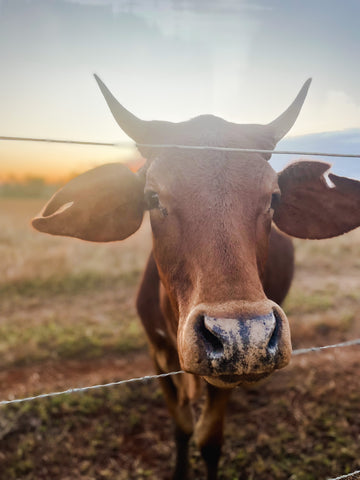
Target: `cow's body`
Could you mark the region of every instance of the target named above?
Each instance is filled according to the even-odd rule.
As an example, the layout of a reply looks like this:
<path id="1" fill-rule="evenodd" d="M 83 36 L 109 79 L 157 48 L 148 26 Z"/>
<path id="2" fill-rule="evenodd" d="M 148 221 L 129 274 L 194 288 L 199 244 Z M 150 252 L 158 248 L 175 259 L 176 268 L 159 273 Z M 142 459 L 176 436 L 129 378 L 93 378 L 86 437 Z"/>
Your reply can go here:
<path id="1" fill-rule="evenodd" d="M 223 417 L 230 391 L 208 386 L 204 391 L 204 383 L 190 373 L 179 376 L 160 379 L 168 407 L 173 416 L 175 424 L 175 436 L 177 444 L 177 456 L 175 478 L 185 478 L 187 467 L 187 442 L 197 427 L 197 440 L 208 465 L 209 477 L 215 474 L 223 437 L 222 432 Z M 173 322 L 170 303 L 165 290 L 161 283 L 156 263 L 152 252 L 149 257 L 140 287 L 137 300 L 137 309 L 150 343 L 150 349 L 157 373 L 166 373 L 181 370 L 177 349 L 176 338 L 172 333 L 171 328 Z M 287 295 L 292 280 L 294 268 L 294 253 L 293 244 L 290 238 L 280 233 L 276 228 L 272 226 L 269 244 L 269 255 L 267 260 L 263 282 L 264 290 L 267 297 L 280 305 Z M 198 399 L 203 390 L 208 398 L 204 401 L 208 404 L 206 415 L 202 416 L 200 421 L 195 426 L 191 405 L 192 401 Z M 210 425 L 203 421 L 210 416 L 215 420 Z M 210 442 L 210 449 L 206 443 Z"/>
<path id="2" fill-rule="evenodd" d="M 176 340 L 170 328 L 173 323 L 170 302 L 161 283 L 156 263 L 151 252 L 144 274 L 138 294 L 137 309 L 150 342 L 150 349 L 157 373 L 165 373 L 180 370 Z M 161 380 L 168 407 L 175 420 L 176 438 L 178 445 L 178 455 L 175 477 L 184 478 L 187 465 L 187 443 L 194 430 L 194 422 L 190 402 L 199 397 L 203 386 L 198 377 L 187 375 L 165 378 Z M 269 246 L 269 254 L 263 279 L 264 291 L 268 298 L 279 304 L 284 300 L 289 289 L 293 275 L 294 267 L 294 251 L 291 239 L 280 233 L 274 226 L 271 231 Z M 207 401 L 210 406 L 212 398 L 217 400 L 213 408 L 217 412 L 215 424 L 211 424 L 211 429 L 204 431 L 204 416 L 197 427 L 202 436 L 197 435 L 201 449 L 206 442 L 211 439 L 211 452 L 207 454 L 206 449 L 202 452 L 209 463 L 209 472 L 215 472 L 215 464 L 219 456 L 222 440 L 222 426 L 223 418 L 229 393 L 219 390 L 215 387 L 209 388 L 204 392 L 211 397 Z"/>
<path id="3" fill-rule="evenodd" d="M 33 223 L 38 230 L 57 235 L 66 235 L 93 241 L 115 241 L 128 237 L 139 228 L 145 210 L 149 210 L 153 236 L 153 251 L 149 259 L 139 294 L 137 307 L 150 342 L 151 351 L 158 374 L 184 369 L 184 375 L 162 377 L 160 381 L 169 410 L 174 420 L 177 457 L 174 479 L 186 478 L 188 440 L 193 433 L 206 464 L 208 479 L 216 479 L 223 435 L 224 414 L 231 389 L 238 385 L 256 382 L 288 364 L 292 355 L 288 319 L 280 306 L 290 285 L 293 273 L 293 249 L 291 240 L 272 226 L 273 222 L 284 233 L 302 238 L 329 238 L 356 228 L 360 223 L 360 182 L 329 174 L 333 187 L 329 187 L 323 176 L 329 164 L 317 162 L 296 162 L 277 174 L 266 161 L 270 158 L 269 152 L 293 125 L 301 108 L 310 82 L 306 83 L 288 109 L 269 125 L 238 125 L 210 115 L 202 116 L 180 123 L 141 121 L 118 103 L 99 78 L 99 85 L 118 123 L 137 143 L 147 163 L 136 175 L 119 163 L 98 167 L 72 180 L 51 199 Z M 201 392 L 201 385 L 205 385 L 206 397 L 200 418 L 194 427 L 190 403 Z M 262 152 L 230 152 L 226 147 L 258 149 Z M 181 144 L 192 148 L 178 148 L 166 144 Z"/>

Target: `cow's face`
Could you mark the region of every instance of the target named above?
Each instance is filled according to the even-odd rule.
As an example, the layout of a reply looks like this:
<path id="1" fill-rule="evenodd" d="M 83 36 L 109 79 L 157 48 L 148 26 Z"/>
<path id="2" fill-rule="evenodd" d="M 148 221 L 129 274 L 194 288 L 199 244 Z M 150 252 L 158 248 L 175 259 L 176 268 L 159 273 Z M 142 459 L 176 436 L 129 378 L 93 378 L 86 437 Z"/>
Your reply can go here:
<path id="1" fill-rule="evenodd" d="M 182 152 L 172 151 L 154 159 L 148 170 L 145 187 L 145 196 L 150 212 L 154 243 L 154 254 L 162 282 L 169 297 L 174 314 L 173 333 L 177 335 L 178 350 L 181 366 L 186 371 L 205 376 L 209 382 L 219 386 L 231 386 L 242 381 L 256 380 L 288 363 L 291 353 L 291 345 L 287 318 L 280 307 L 266 298 L 262 286 L 261 278 L 265 267 L 270 229 L 274 208 L 280 194 L 276 174 L 264 159 L 254 154 L 246 156 L 223 154 L 216 152 Z"/>
<path id="2" fill-rule="evenodd" d="M 269 155 L 243 154 L 212 150 L 187 150 L 175 148 L 157 148 L 154 144 L 208 145 L 269 150 L 290 129 L 299 112 L 309 85 L 308 81 L 289 108 L 273 122 L 267 125 L 236 125 L 212 116 L 204 116 L 178 124 L 163 122 L 146 122 L 139 120 L 118 103 L 104 85 L 98 82 L 118 123 L 135 140 L 148 162 L 137 175 L 120 164 L 103 165 L 72 180 L 51 199 L 33 223 L 38 230 L 52 234 L 72 236 L 93 241 L 110 241 L 123 239 L 135 232 L 139 226 L 145 209 L 150 210 L 154 242 L 154 254 L 162 283 L 163 303 L 178 350 L 181 365 L 186 371 L 200 375 L 216 386 L 229 387 L 245 381 L 255 381 L 286 365 L 290 359 L 291 349 L 288 321 L 281 308 L 265 296 L 261 282 L 266 260 L 272 219 L 283 232 L 302 238 L 327 238 L 339 235 L 360 225 L 360 182 L 329 174 L 333 187 L 329 187 L 323 176 L 330 165 L 318 162 L 296 162 L 277 175 L 267 163 Z"/>

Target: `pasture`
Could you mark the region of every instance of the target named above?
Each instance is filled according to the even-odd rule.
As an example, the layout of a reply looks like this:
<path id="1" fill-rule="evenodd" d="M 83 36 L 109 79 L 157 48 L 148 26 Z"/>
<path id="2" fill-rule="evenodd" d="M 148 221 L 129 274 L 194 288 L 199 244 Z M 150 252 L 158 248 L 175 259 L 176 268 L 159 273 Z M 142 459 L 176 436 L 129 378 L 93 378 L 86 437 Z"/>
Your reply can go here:
<path id="1" fill-rule="evenodd" d="M 123 243 L 92 244 L 72 239 L 42 235 L 33 231 L 29 225 L 30 220 L 40 209 L 45 200 L 0 198 L 0 400 L 151 374 L 152 368 L 146 349 L 146 339 L 135 311 L 135 297 L 142 270 L 151 247 L 150 228 L 146 217 L 142 229 Z M 232 396 L 226 423 L 224 453 L 220 466 L 220 479 L 263 480 L 322 480 L 359 469 L 360 415 L 360 347 L 350 347 L 295 357 L 288 367 L 250 389 L 237 389 Z M 20 479 L 150 479 L 169 478 L 173 459 L 172 427 L 157 382 L 139 383 L 0 408 L 0 479 Z M 351 233 L 332 240 L 314 241 L 296 241 L 296 269 L 295 280 L 284 308 L 290 320 L 294 348 L 324 345 L 360 337 L 360 228 Z M 201 478 L 203 466 L 197 451 L 194 447 L 190 450 L 193 479 Z"/>

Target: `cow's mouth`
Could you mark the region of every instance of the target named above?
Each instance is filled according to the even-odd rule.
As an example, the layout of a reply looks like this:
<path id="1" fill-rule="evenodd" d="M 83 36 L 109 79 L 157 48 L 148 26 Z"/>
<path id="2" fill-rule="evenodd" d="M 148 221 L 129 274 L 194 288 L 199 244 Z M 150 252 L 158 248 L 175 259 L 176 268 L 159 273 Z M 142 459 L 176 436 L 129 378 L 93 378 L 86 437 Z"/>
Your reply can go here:
<path id="1" fill-rule="evenodd" d="M 232 374 L 228 375 L 224 374 L 225 375 L 211 376 L 204 376 L 204 379 L 209 383 L 215 386 L 223 388 L 232 388 L 239 385 L 243 385 L 256 383 L 261 380 L 265 378 L 271 374 L 271 372 L 263 372 L 265 373 L 249 374 L 238 375 Z"/>

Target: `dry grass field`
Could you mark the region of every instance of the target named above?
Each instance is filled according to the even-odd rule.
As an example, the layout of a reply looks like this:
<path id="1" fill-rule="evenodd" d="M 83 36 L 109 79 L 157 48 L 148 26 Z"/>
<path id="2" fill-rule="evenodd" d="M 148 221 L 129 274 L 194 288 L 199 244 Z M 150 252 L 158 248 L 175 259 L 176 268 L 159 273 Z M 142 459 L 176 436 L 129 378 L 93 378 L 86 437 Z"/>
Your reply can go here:
<path id="1" fill-rule="evenodd" d="M 30 227 L 30 220 L 40 209 L 45 200 L 23 199 L 1 200 L 0 227 L 0 253 L 2 261 L 0 267 L 0 363 L 1 367 L 12 365 L 27 365 L 34 362 L 79 357 L 93 358 L 114 351 L 133 349 L 144 345 L 144 338 L 136 317 L 134 301 L 138 279 L 151 247 L 150 235 L 146 227 L 130 240 L 116 244 L 93 244 L 73 239 L 41 235 Z"/>
<path id="2" fill-rule="evenodd" d="M 137 286 L 151 245 L 150 230 L 147 219 L 139 232 L 125 242 L 110 244 L 92 244 L 66 238 L 46 236 L 33 231 L 29 224 L 31 217 L 39 211 L 44 201 L 35 199 L 0 198 L 0 400 L 147 374 L 152 371 L 146 351 L 146 341 L 134 308 Z M 224 454 L 220 470 L 220 479 L 275 480 L 320 480 L 360 469 L 359 445 L 360 439 L 360 346 L 295 357 L 291 365 L 250 390 L 236 389 L 229 407 Z M 95 393 L 79 394 L 0 408 L 0 479 L 149 479 L 169 478 L 173 455 L 171 424 L 155 382 L 100 390 Z M 336 239 L 323 241 L 296 241 L 296 276 L 285 306 L 291 325 L 294 348 L 322 345 L 360 337 L 360 229 Z M 197 450 L 192 447 L 191 458 L 194 479 L 201 478 L 203 469 Z"/>

